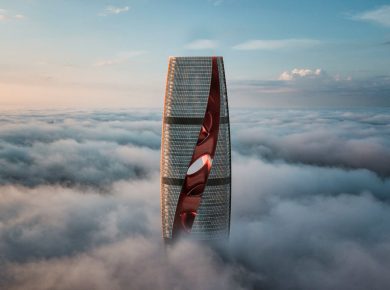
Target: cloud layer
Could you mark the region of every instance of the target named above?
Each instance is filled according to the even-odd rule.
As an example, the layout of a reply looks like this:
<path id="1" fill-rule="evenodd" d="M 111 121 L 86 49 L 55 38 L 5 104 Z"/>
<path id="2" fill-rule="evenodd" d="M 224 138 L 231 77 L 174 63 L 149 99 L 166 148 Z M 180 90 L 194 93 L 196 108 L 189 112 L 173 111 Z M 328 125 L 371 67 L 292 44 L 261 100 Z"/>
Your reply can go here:
<path id="1" fill-rule="evenodd" d="M 390 282 L 387 273 L 390 263 L 389 161 L 389 111 L 376 109 L 346 111 L 310 110 L 249 110 L 232 112 L 233 168 L 232 224 L 230 243 L 210 244 L 181 241 L 167 249 L 162 245 L 160 228 L 159 177 L 159 152 L 161 111 L 125 112 L 43 112 L 3 113 L 0 122 L 0 181 L 0 288 L 5 289 L 323 289 L 388 289 Z"/>
<path id="2" fill-rule="evenodd" d="M 374 109 L 370 111 L 357 110 L 353 111 L 327 110 L 320 110 L 308 112 L 302 111 L 285 111 L 281 110 L 261 111 L 261 115 L 255 111 L 251 112 L 256 122 L 249 126 L 244 118 L 237 123 L 238 129 L 233 133 L 237 144 L 236 151 L 246 155 L 254 154 L 266 160 L 279 160 L 289 163 L 341 168 L 362 169 L 370 170 L 378 175 L 388 177 L 390 176 L 390 141 L 388 137 L 390 119 L 387 113 L 388 109 Z"/>
<path id="3" fill-rule="evenodd" d="M 66 186 L 78 185 L 99 188 L 109 185 L 116 180 L 147 177 L 153 170 L 158 170 L 158 164 L 160 137 L 160 124 L 152 114 L 143 119 L 143 113 L 133 114 L 126 119 L 129 113 L 118 114 L 114 115 L 101 113 L 92 115 L 92 119 L 85 119 L 85 115 L 73 115 L 69 117 L 65 115 L 43 115 L 39 117 L 27 116 L 23 119 L 10 117 L 6 119 L 0 130 L 0 184 L 20 184 L 26 186 L 36 186 L 42 184 L 60 184 Z"/>

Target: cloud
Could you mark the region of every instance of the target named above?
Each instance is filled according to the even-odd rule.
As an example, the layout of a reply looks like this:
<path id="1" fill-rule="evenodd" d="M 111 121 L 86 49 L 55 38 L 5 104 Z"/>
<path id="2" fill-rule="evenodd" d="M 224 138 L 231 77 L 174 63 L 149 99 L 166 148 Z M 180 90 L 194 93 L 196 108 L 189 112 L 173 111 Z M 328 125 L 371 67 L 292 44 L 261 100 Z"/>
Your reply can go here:
<path id="1" fill-rule="evenodd" d="M 319 45 L 321 43 L 319 40 L 311 39 L 306 39 L 286 39 L 266 40 L 262 39 L 256 40 L 250 40 L 234 46 L 233 49 L 238 50 L 268 50 L 287 49 L 301 48 L 300 49 L 308 48 Z"/>
<path id="2" fill-rule="evenodd" d="M 263 113 L 253 114 L 259 121 L 253 126 L 246 125 L 237 129 L 235 134 L 237 149 L 241 154 L 250 155 L 254 154 L 267 160 L 280 160 L 290 163 L 341 168 L 364 169 L 370 170 L 380 176 L 390 177 L 390 166 L 388 162 L 384 162 L 380 160 L 390 160 L 390 142 L 383 134 L 389 130 L 385 124 L 390 121 L 385 112 L 378 111 L 366 112 L 346 112 L 321 110 L 307 114 L 303 111 L 290 112 L 278 119 L 274 117 L 279 111 L 275 110 L 268 114 Z M 274 135 L 269 129 L 270 124 L 277 126 L 279 133 Z"/>
<path id="3" fill-rule="evenodd" d="M 238 106 L 273 107 L 333 107 L 348 106 L 357 107 L 390 106 L 390 78 L 387 76 L 378 76 L 367 78 L 354 79 L 350 76 L 332 75 L 320 68 L 315 69 L 305 68 L 296 68 L 290 71 L 285 71 L 280 74 L 277 80 L 238 80 L 230 82 L 230 91 L 235 95 L 240 94 L 240 99 L 239 103 L 234 103 L 234 99 L 232 100 L 233 104 Z"/>
<path id="4" fill-rule="evenodd" d="M 107 6 L 102 12 L 97 15 L 101 16 L 116 15 L 127 12 L 131 9 L 130 8 L 129 6 L 119 7 L 111 6 Z"/>
<path id="5" fill-rule="evenodd" d="M 21 148 L 17 146 L 3 146 L 0 153 L 3 158 L 0 171 L 1 176 L 0 180 L 0 184 L 18 183 L 27 186 L 35 186 L 42 183 L 53 184 L 62 184 L 65 186 L 78 185 L 86 185 L 99 187 L 103 187 L 110 184 L 115 180 L 134 178 L 141 178 L 146 176 L 157 169 L 154 165 L 159 156 L 159 151 L 146 148 L 133 147 L 129 146 L 119 146 L 114 143 L 98 142 L 88 141 L 84 143 L 79 143 L 73 140 L 65 139 L 61 139 L 49 144 L 45 143 L 36 143 L 28 148 Z M 104 172 L 100 169 L 105 168 Z"/>
<path id="6" fill-rule="evenodd" d="M 208 248 L 204 249 L 200 245 L 185 243 L 178 245 L 167 251 L 160 243 L 154 243 L 149 239 L 140 237 L 123 241 L 93 250 L 87 253 L 60 260 L 44 261 L 40 263 L 31 262 L 21 267 L 17 265 L 10 267 L 9 272 L 13 277 L 18 277 L 13 289 L 21 289 L 27 285 L 34 289 L 80 289 L 84 287 L 91 289 L 226 289 L 242 289 L 232 276 L 233 270 L 222 268 L 215 253 Z M 65 283 L 57 283 L 63 279 Z"/>
<path id="7" fill-rule="evenodd" d="M 0 21 L 2 21 L 6 19 L 7 18 L 6 15 L 7 11 L 3 9 L 0 9 Z"/>
<path id="8" fill-rule="evenodd" d="M 10 12 L 9 11 L 4 9 L 0 9 L 0 21 L 11 20 L 13 19 L 20 20 L 24 19 L 26 17 L 22 14 L 14 14 Z"/>
<path id="9" fill-rule="evenodd" d="M 357 20 L 370 22 L 378 24 L 386 27 L 390 27 L 390 5 L 385 5 L 378 8 L 360 13 L 353 16 L 352 15 L 352 19 Z"/>
<path id="10" fill-rule="evenodd" d="M 231 110 L 232 151 L 232 220 L 230 241 L 226 243 L 199 243 L 183 240 L 165 248 L 161 240 L 159 186 L 159 141 L 161 129 L 161 111 L 91 111 L 83 112 L 67 111 L 47 112 L 43 111 L 3 112 L 0 119 L 0 160 L 10 166 L 14 164 L 24 171 L 28 159 L 40 181 L 33 186 L 26 186 L 24 181 L 10 179 L 0 185 L 0 289 L 267 289 L 367 289 L 373 286 L 385 290 L 390 284 L 388 273 L 390 265 L 390 178 L 378 173 L 388 171 L 389 113 L 387 108 L 359 110 Z M 57 169 L 48 170 L 46 176 L 39 173 L 46 170 L 45 157 L 49 165 L 55 159 L 62 166 L 73 170 L 80 183 L 56 183 Z M 137 165 L 145 171 L 145 175 L 130 175 L 116 178 L 111 169 L 121 168 L 124 164 Z M 98 185 L 105 175 L 109 176 L 104 187 Z M 0 177 L 4 179 L 9 170 L 0 171 Z M 37 178 L 32 174 L 24 177 L 27 181 Z M 82 182 L 87 175 L 93 182 Z"/>
<path id="11" fill-rule="evenodd" d="M 221 6 L 219 5 L 223 4 L 224 0 L 215 0 L 217 1 L 213 1 L 213 5 L 216 6 Z"/>
<path id="12" fill-rule="evenodd" d="M 372 283 L 378 282 L 383 287 L 389 283 L 389 279 L 384 275 L 385 271 L 384 265 L 389 265 L 390 257 L 385 253 L 390 245 L 388 238 L 384 237 L 382 231 L 389 232 L 389 227 L 381 219 L 388 216 L 388 205 L 373 198 L 369 193 L 355 195 L 339 193 L 333 196 L 326 196 L 325 177 L 320 186 L 315 180 L 321 173 L 315 171 L 308 175 L 305 184 L 319 186 L 316 190 L 310 189 L 300 197 L 295 194 L 305 189 L 291 181 L 300 178 L 291 171 L 289 176 L 282 170 L 276 175 L 268 175 L 266 171 L 255 169 L 261 164 L 249 162 L 236 169 L 238 183 L 236 189 L 245 190 L 245 196 L 233 198 L 233 202 L 243 203 L 243 209 L 235 213 L 243 218 L 231 226 L 237 230 L 231 235 L 232 251 L 235 257 L 246 271 L 247 280 L 252 280 L 249 290 L 255 288 L 278 289 L 312 289 L 365 289 Z M 277 179 L 281 187 L 264 187 L 264 181 L 269 177 Z M 279 197 L 281 192 L 292 196 Z M 329 179 L 330 184 L 337 174 Z M 261 171 L 266 175 L 259 178 Z M 252 182 L 259 179 L 257 185 Z M 378 253 L 385 256 L 378 258 Z M 250 185 L 244 185 L 250 180 Z M 366 278 L 359 278 L 362 274 Z M 246 178 L 241 181 L 239 177 Z M 367 228 L 371 229 L 368 233 Z"/>
<path id="13" fill-rule="evenodd" d="M 118 182 L 113 185 L 110 192 L 106 194 L 89 189 L 66 188 L 59 186 L 51 186 L 43 185 L 32 189 L 15 185 L 0 186 L 1 190 L 0 197 L 2 201 L 1 228 L 0 247 L 2 251 L 2 259 L 15 262 L 22 262 L 33 259 L 56 258 L 86 251 L 90 248 L 138 235 L 148 236 L 157 229 L 156 217 L 158 213 L 158 204 L 150 204 L 147 199 L 152 200 L 153 194 L 158 188 L 158 179 L 156 175 L 152 180 L 145 181 L 139 180 L 131 182 Z"/>
<path id="14" fill-rule="evenodd" d="M 143 50 L 133 50 L 135 51 L 130 51 L 119 53 L 117 56 L 113 57 L 115 58 L 98 60 L 94 65 L 99 67 L 115 65 L 126 63 L 130 61 L 130 60 L 142 55 L 146 54 L 147 52 Z"/>
<path id="15" fill-rule="evenodd" d="M 300 69 L 296 68 L 291 71 L 292 72 L 286 71 L 285 71 L 279 76 L 279 80 L 288 81 L 295 80 L 293 79 L 308 78 L 312 78 L 327 77 L 327 75 L 325 71 L 321 69 L 317 69 L 313 70 L 309 69 Z"/>
<path id="16" fill-rule="evenodd" d="M 218 45 L 216 41 L 208 39 L 197 39 L 199 40 L 195 40 L 185 45 L 185 48 L 188 49 L 195 50 L 212 49 L 216 48 Z"/>
<path id="17" fill-rule="evenodd" d="M 27 117 L 21 119 L 19 123 L 5 122 L 0 129 L 0 184 L 20 184 L 26 186 L 37 186 L 41 184 L 61 184 L 65 186 L 92 186 L 100 189 L 109 186 L 113 181 L 133 178 L 141 178 L 146 177 L 158 170 L 160 134 L 161 127 L 158 121 L 144 119 L 138 120 L 136 114 L 131 114 L 128 120 L 121 120 L 128 114 L 124 113 L 118 115 L 104 114 L 92 114 L 93 119 L 88 113 L 82 114 L 68 114 L 65 119 L 59 119 L 55 116 L 44 115 L 38 120 Z M 143 118 L 142 112 L 138 118 Z M 162 117 L 156 116 L 157 120 Z M 120 121 L 121 126 L 117 127 Z"/>

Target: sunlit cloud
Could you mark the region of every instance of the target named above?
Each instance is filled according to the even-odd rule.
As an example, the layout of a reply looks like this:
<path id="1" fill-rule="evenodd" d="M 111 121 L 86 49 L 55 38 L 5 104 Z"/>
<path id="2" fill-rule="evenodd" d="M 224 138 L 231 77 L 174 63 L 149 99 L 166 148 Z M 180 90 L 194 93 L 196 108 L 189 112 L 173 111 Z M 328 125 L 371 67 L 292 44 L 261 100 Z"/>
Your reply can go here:
<path id="1" fill-rule="evenodd" d="M 107 6 L 104 10 L 103 12 L 99 13 L 99 16 L 115 15 L 127 12 L 130 10 L 130 7 L 128 6 L 123 7 Z"/>
<path id="2" fill-rule="evenodd" d="M 239 50 L 271 50 L 282 49 L 303 48 L 307 48 L 315 46 L 321 43 L 319 40 L 313 39 L 280 39 L 272 40 L 258 39 L 256 40 L 251 40 L 235 45 L 232 49 Z"/>
<path id="3" fill-rule="evenodd" d="M 7 11 L 4 9 L 0 9 L 0 21 L 7 19 L 6 18 Z"/>
<path id="4" fill-rule="evenodd" d="M 197 39 L 185 45 L 185 48 L 188 49 L 195 50 L 212 49 L 216 48 L 218 45 L 218 43 L 216 41 L 208 39 Z"/>
<path id="5" fill-rule="evenodd" d="M 353 16 L 352 15 L 352 19 L 357 20 L 371 22 L 378 24 L 383 26 L 390 27 L 390 5 L 385 5 L 378 8 L 360 13 Z"/>
<path id="6" fill-rule="evenodd" d="M 301 78 L 321 78 L 325 77 L 328 78 L 328 77 L 327 73 L 323 70 L 318 68 L 318 69 L 313 70 L 305 68 L 301 68 L 301 69 L 296 68 L 291 71 L 285 71 L 279 76 L 278 80 L 288 81 Z"/>
<path id="7" fill-rule="evenodd" d="M 20 20 L 24 19 L 26 17 L 22 14 L 18 13 L 19 14 L 14 14 L 9 11 L 5 9 L 0 9 L 0 21 L 11 20 L 13 19 Z"/>

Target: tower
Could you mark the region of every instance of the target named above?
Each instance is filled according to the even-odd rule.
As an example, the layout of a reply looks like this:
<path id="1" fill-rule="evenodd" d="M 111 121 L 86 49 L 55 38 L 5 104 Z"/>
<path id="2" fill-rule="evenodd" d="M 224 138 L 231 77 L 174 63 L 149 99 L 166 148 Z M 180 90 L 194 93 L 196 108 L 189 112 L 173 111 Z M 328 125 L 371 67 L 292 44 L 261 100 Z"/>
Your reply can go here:
<path id="1" fill-rule="evenodd" d="M 161 162 L 161 205 L 163 238 L 167 240 L 175 239 L 179 236 L 189 236 L 194 239 L 205 240 L 228 238 L 230 227 L 231 197 L 231 155 L 229 114 L 223 61 L 223 57 L 170 57 L 167 76 L 162 127 Z"/>

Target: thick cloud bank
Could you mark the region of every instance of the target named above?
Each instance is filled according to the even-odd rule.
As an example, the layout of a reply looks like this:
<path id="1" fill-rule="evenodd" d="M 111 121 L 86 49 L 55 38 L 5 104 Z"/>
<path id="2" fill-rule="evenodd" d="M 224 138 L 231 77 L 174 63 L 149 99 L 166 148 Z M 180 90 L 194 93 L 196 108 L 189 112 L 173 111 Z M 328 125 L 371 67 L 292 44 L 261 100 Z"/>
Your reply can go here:
<path id="1" fill-rule="evenodd" d="M 347 111 L 328 110 L 318 111 L 260 111 L 244 112 L 236 118 L 237 123 L 233 141 L 237 144 L 236 149 L 242 154 L 248 155 L 255 154 L 262 158 L 274 161 L 281 160 L 290 163 L 300 163 L 318 166 L 337 167 L 356 169 L 367 169 L 383 176 L 390 177 L 390 117 L 388 109 L 376 109 L 368 112 L 363 110 Z M 251 124 L 246 123 L 248 118 L 252 120 Z"/>
<path id="2" fill-rule="evenodd" d="M 35 186 L 43 184 L 61 184 L 66 186 L 79 185 L 85 185 L 99 188 L 108 186 L 116 180 L 146 178 L 152 171 L 158 170 L 159 165 L 156 161 L 159 155 L 160 137 L 160 115 L 140 113 L 75 113 L 43 114 L 10 115 L 3 117 L 0 132 L 0 184 L 21 184 L 27 186 Z"/>
<path id="3" fill-rule="evenodd" d="M 131 112 L 5 112 L 0 119 L 0 289 L 386 289 L 390 287 L 388 272 L 390 268 L 390 169 L 389 110 L 374 110 L 336 111 L 281 110 L 277 111 L 232 111 L 233 167 L 232 224 L 230 242 L 220 244 L 203 244 L 184 240 L 166 249 L 162 243 L 160 229 L 159 179 L 160 111 Z"/>

